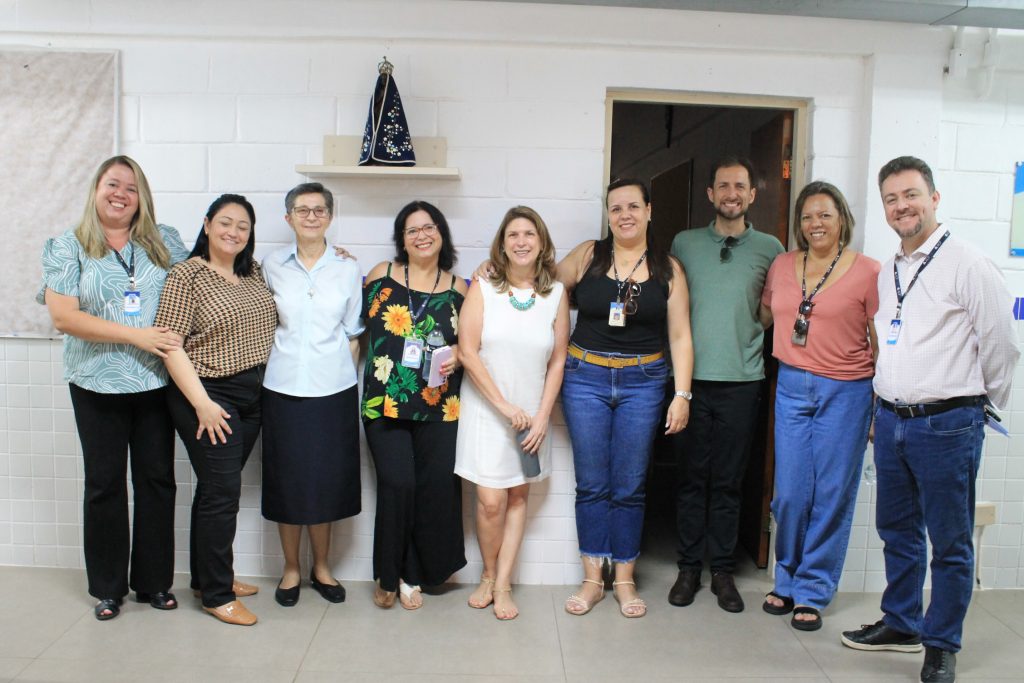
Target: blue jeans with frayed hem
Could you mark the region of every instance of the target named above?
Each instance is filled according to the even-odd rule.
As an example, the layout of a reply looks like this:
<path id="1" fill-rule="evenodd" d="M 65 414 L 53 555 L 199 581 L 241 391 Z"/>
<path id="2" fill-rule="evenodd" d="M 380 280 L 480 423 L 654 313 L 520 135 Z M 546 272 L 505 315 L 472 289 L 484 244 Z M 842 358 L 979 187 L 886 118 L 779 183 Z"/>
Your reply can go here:
<path id="1" fill-rule="evenodd" d="M 576 520 L 580 551 L 583 556 L 606 558 L 618 563 L 632 562 L 638 557 L 644 516 L 646 474 L 656 428 L 664 422 L 662 407 L 668 372 L 665 360 L 622 368 L 606 368 L 569 356 L 566 361 L 562 390 L 562 405 L 572 444 L 576 481 Z"/>

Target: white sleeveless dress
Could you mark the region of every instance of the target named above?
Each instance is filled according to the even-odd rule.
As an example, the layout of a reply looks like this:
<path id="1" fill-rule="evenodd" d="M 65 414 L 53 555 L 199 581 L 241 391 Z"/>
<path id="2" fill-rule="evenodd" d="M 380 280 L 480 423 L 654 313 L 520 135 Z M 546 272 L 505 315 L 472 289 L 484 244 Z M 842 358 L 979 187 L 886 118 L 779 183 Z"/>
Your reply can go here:
<path id="1" fill-rule="evenodd" d="M 547 367 L 554 343 L 554 323 L 564 288 L 557 281 L 548 296 L 537 296 L 536 303 L 527 311 L 517 310 L 509 301 L 508 293 L 498 293 L 486 279 L 479 279 L 478 284 L 483 297 L 484 309 L 480 356 L 490 375 L 506 400 L 534 415 L 540 406 Z M 528 482 L 539 481 L 549 476 L 551 469 L 551 429 L 542 443 L 537 456 L 540 460 L 541 474 L 528 478 L 523 474 L 516 434 L 505 417 L 480 393 L 467 373 L 461 387 L 461 401 L 457 441 L 455 473 L 467 480 L 491 488 L 508 488 Z M 511 288 L 519 302 L 527 300 L 533 290 Z"/>

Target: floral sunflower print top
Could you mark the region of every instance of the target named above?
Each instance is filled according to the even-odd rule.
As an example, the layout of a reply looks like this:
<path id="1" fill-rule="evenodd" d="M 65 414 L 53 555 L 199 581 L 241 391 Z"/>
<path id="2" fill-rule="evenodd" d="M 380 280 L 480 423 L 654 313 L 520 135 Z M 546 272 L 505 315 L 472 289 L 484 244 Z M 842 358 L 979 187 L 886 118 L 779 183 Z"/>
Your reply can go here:
<path id="1" fill-rule="evenodd" d="M 362 314 L 369 336 L 361 409 L 363 420 L 368 421 L 382 417 L 423 421 L 457 421 L 460 410 L 459 390 L 462 376 L 462 369 L 456 371 L 439 387 L 429 388 L 420 368 L 404 367 L 401 362 L 406 337 L 411 337 L 426 341 L 428 335 L 435 329 L 441 333 L 447 345 L 458 344 L 459 311 L 465 297 L 454 288 L 454 274 L 449 289 L 431 294 L 423 313 L 414 325 L 412 317 L 428 296 L 427 292 L 411 291 L 413 311 L 409 310 L 409 291 L 392 277 L 390 264 L 387 275 L 364 285 Z"/>

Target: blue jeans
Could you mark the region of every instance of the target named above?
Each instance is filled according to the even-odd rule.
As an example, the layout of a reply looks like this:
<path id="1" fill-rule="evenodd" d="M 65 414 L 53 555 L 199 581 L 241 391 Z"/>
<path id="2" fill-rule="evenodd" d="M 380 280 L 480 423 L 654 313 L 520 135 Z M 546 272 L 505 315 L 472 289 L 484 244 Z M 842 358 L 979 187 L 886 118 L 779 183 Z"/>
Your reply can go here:
<path id="1" fill-rule="evenodd" d="M 572 444 L 576 481 L 576 520 L 580 551 L 583 556 L 605 558 L 621 563 L 634 561 L 639 554 L 645 502 L 645 480 L 655 429 L 664 422 L 662 406 L 668 371 L 665 360 L 623 368 L 606 368 L 569 356 L 566 361 L 562 390 L 563 409 Z"/>
<path id="2" fill-rule="evenodd" d="M 845 381 L 823 377 L 780 362 L 777 385 L 775 411 L 775 490 L 771 508 L 777 523 L 775 593 L 793 598 L 796 604 L 822 609 L 830 603 L 836 591 L 846 555 L 870 421 L 872 401 L 872 378 Z"/>
<path id="3" fill-rule="evenodd" d="M 972 596 L 974 555 L 973 536 L 975 505 L 975 483 L 981 457 L 984 422 L 983 408 L 974 406 L 957 408 L 932 416 L 902 418 L 879 406 L 875 412 L 874 458 L 877 475 L 876 524 L 884 545 L 887 585 L 881 605 L 886 625 L 898 631 L 920 635 L 925 645 L 955 652 L 960 650 L 963 620 Z M 932 544 L 931 575 L 932 597 L 927 612 L 923 614 L 923 589 L 927 560 L 926 531 Z"/>

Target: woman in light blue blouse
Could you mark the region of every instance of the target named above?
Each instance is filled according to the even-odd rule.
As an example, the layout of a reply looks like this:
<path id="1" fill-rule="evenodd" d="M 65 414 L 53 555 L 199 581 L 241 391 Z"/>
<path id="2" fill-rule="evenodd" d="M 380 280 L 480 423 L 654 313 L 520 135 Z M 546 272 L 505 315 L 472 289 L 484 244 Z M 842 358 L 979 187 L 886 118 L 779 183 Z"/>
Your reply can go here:
<path id="1" fill-rule="evenodd" d="M 264 518 L 277 522 L 285 561 L 283 575 L 274 597 L 283 607 L 297 604 L 300 588 L 299 550 L 302 527 L 307 527 L 313 554 L 310 586 L 329 602 L 344 602 L 346 590 L 333 578 L 328 561 L 332 522 L 360 513 L 360 461 L 357 376 L 358 336 L 362 333 L 361 308 L 361 273 L 357 264 L 328 250 L 325 235 L 333 216 L 333 195 L 319 183 L 305 183 L 294 188 L 286 195 L 286 220 L 295 233 L 295 243 L 269 254 L 263 261 L 263 272 L 278 310 L 278 324 L 263 384 L 263 480 L 262 509 Z"/>
<path id="2" fill-rule="evenodd" d="M 173 466 L 174 432 L 164 399 L 168 377 L 161 358 L 181 343 L 167 328 L 152 326 L 168 268 L 189 255 L 175 229 L 155 223 L 152 198 L 146 178 L 135 161 L 123 155 L 104 160 L 93 178 L 83 216 L 77 227 L 47 241 L 42 254 L 44 281 L 39 300 L 47 305 L 55 327 L 64 334 L 64 365 L 83 453 L 85 482 L 84 501 L 84 549 L 89 593 L 99 600 L 93 611 L 98 621 L 115 618 L 129 588 L 136 590 L 136 599 L 163 611 L 178 607 L 172 592 L 174 553 L 173 520 L 176 487 Z M 134 495 L 134 544 L 130 541 L 126 476 L 129 454 Z"/>

